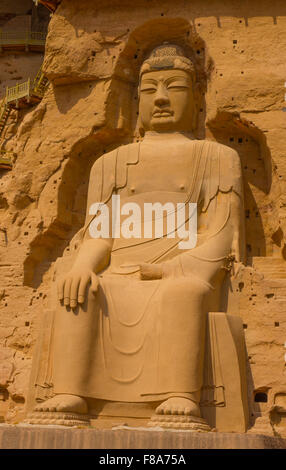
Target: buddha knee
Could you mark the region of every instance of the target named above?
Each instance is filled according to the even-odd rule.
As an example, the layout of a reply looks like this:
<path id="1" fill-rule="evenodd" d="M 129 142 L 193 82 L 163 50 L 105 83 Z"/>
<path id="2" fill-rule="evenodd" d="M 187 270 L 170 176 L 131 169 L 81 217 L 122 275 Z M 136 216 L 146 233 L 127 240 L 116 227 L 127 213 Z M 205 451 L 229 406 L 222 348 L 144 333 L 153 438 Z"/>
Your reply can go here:
<path id="1" fill-rule="evenodd" d="M 163 289 L 163 297 L 167 299 L 175 299 L 179 302 L 183 300 L 184 302 L 195 303 L 200 303 L 210 291 L 209 287 L 202 281 L 196 278 L 192 277 L 185 277 L 173 280 L 169 280 L 166 284 Z"/>

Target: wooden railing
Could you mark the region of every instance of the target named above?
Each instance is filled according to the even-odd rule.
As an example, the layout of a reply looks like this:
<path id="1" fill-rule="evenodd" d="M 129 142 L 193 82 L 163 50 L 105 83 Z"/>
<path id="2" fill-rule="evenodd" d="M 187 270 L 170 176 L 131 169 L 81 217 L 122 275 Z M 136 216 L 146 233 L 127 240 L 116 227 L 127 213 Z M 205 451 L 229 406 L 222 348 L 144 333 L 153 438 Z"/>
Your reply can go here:
<path id="1" fill-rule="evenodd" d="M 1 137 L 3 132 L 7 121 L 9 117 L 11 110 L 10 106 L 7 104 L 6 97 L 0 102 L 0 139 Z M 0 149 L 1 147 L 1 139 L 0 141 Z"/>
<path id="2" fill-rule="evenodd" d="M 48 82 L 47 78 L 44 76 L 41 67 L 32 83 L 30 78 L 25 82 L 20 84 L 16 84 L 15 86 L 6 88 L 6 94 L 3 103 L 0 107 L 4 105 L 5 100 L 6 104 L 24 97 L 28 97 L 34 94 L 41 97 L 43 96 Z"/>
<path id="3" fill-rule="evenodd" d="M 9 116 L 12 109 L 19 106 L 18 100 L 20 100 L 22 106 L 30 106 L 41 100 L 49 83 L 47 78 L 44 75 L 41 67 L 32 83 L 30 78 L 25 82 L 12 87 L 7 87 L 5 97 L 0 102 L 0 138 L 4 130 Z M 13 152 L 8 152 L 1 148 L 3 144 L 0 139 L 0 169 L 12 169 L 13 159 Z"/>
<path id="4" fill-rule="evenodd" d="M 46 76 L 44 75 L 42 71 L 42 66 L 38 71 L 36 76 L 33 82 L 32 89 L 33 94 L 34 94 L 40 97 L 43 97 L 44 94 L 48 84 L 48 80 Z"/>
<path id="5" fill-rule="evenodd" d="M 20 98 L 31 95 L 30 94 L 30 77 L 27 81 L 21 84 L 17 84 L 16 86 L 6 88 L 6 102 L 8 103 L 12 101 L 14 101 Z"/>
<path id="6" fill-rule="evenodd" d="M 29 46 L 44 46 L 46 39 L 46 33 L 42 32 L 26 31 L 22 32 L 14 31 L 2 31 L 0 28 L 0 46 L 10 46 L 14 45 L 16 46 L 20 45 Z"/>
<path id="7" fill-rule="evenodd" d="M 7 104 L 6 101 L 6 97 L 4 97 L 0 102 L 0 119 L 1 121 L 1 117 L 4 112 L 5 112 L 6 104 Z"/>

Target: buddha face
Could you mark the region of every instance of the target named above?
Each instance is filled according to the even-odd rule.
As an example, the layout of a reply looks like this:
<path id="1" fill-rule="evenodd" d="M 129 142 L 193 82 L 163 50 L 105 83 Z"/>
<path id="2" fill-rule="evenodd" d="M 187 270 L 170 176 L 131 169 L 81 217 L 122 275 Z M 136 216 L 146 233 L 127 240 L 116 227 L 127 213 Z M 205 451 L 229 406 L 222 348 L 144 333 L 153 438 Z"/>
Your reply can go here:
<path id="1" fill-rule="evenodd" d="M 175 69 L 161 70 L 147 72 L 142 75 L 139 91 L 139 112 L 142 125 L 145 131 L 150 130 L 161 132 L 175 131 L 184 132 L 192 130 L 193 117 L 194 111 L 194 100 L 192 86 L 192 78 L 190 74 L 183 70 Z"/>

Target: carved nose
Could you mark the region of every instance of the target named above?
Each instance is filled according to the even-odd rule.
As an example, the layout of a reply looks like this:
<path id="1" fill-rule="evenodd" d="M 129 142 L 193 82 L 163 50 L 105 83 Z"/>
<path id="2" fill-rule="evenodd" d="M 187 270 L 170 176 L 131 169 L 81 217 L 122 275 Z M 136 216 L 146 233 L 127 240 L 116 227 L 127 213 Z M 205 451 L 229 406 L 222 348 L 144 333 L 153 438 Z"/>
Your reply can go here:
<path id="1" fill-rule="evenodd" d="M 159 106 L 162 105 L 167 104 L 169 103 L 169 99 L 167 91 L 162 85 L 159 85 L 155 96 L 154 99 L 154 104 Z"/>

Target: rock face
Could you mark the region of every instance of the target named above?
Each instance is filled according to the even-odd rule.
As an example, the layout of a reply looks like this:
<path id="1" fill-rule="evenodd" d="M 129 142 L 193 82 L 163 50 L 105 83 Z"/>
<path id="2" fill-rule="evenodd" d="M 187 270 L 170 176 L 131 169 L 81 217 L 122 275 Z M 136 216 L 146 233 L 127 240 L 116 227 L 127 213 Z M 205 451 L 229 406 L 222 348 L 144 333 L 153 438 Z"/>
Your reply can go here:
<path id="1" fill-rule="evenodd" d="M 152 2 L 147 0 L 94 2 L 90 0 L 63 0 L 50 21 L 43 69 L 51 83 L 41 103 L 27 112 L 14 128 L 7 146 L 18 155 L 12 171 L 8 173 L 2 171 L 0 185 L 0 279 L 1 283 L 0 350 L 0 412 L 9 423 L 22 420 L 34 347 L 43 313 L 49 306 L 49 292 L 54 261 L 68 248 L 72 237 L 84 224 L 89 169 L 98 156 L 121 144 L 140 139 L 137 122 L 137 89 L 138 71 L 146 53 L 158 44 L 169 40 L 187 45 L 195 51 L 197 65 L 206 89 L 200 90 L 203 97 L 199 111 L 198 137 L 211 139 L 234 148 L 240 155 L 244 175 L 247 264 L 232 282 L 233 290 L 225 306 L 229 312 L 239 314 L 243 320 L 247 345 L 249 374 L 248 381 L 252 431 L 286 436 L 285 316 L 286 290 L 285 236 L 286 232 L 285 190 L 286 168 L 284 160 L 286 117 L 283 112 L 286 74 L 286 7 L 283 0 L 272 5 L 266 0 L 254 3 L 216 0 L 212 2 L 197 0 L 190 3 L 182 0 Z"/>

